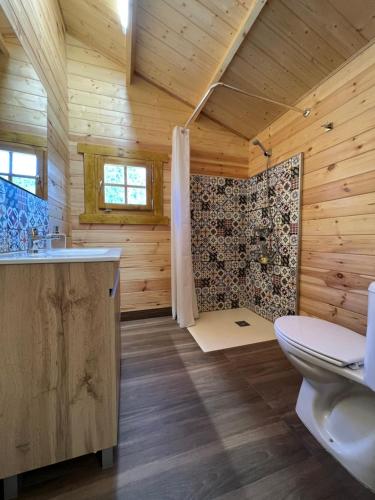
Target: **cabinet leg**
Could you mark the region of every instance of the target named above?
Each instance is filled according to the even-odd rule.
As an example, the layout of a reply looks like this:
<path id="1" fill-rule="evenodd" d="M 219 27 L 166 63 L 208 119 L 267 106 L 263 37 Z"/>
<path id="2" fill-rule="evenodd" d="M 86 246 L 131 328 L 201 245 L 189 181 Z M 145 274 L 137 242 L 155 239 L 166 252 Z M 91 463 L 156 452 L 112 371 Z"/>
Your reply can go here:
<path id="1" fill-rule="evenodd" d="M 19 476 L 16 475 L 3 479 L 3 489 L 4 497 L 3 495 L 4 500 L 9 500 L 14 499 L 18 497 L 18 477 Z"/>
<path id="2" fill-rule="evenodd" d="M 111 448 L 103 449 L 101 452 L 101 461 L 102 469 L 105 470 L 113 467 L 114 461 L 114 450 L 112 446 Z"/>

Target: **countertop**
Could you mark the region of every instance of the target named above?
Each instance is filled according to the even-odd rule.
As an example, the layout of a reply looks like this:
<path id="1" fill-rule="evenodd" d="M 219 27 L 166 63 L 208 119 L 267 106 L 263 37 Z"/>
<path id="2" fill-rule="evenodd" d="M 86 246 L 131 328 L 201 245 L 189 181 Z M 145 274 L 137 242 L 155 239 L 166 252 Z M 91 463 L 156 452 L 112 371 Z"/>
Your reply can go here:
<path id="1" fill-rule="evenodd" d="M 83 262 L 98 262 L 119 261 L 121 256 L 122 250 L 121 248 L 68 248 L 66 249 L 53 249 L 44 251 L 42 250 L 36 254 L 29 254 L 26 252 L 16 252 L 0 254 L 0 265 L 5 264 L 21 264 L 60 263 Z"/>

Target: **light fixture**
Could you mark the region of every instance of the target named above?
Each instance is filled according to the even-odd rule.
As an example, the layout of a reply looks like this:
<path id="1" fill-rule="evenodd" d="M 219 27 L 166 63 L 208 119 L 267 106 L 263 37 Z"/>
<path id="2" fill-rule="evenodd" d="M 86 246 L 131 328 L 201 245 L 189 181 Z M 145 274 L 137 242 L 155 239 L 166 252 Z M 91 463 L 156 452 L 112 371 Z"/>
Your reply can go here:
<path id="1" fill-rule="evenodd" d="M 117 10 L 120 17 L 120 20 L 123 32 L 126 33 L 128 27 L 129 7 L 129 1 L 131 0 L 117 0 Z"/>

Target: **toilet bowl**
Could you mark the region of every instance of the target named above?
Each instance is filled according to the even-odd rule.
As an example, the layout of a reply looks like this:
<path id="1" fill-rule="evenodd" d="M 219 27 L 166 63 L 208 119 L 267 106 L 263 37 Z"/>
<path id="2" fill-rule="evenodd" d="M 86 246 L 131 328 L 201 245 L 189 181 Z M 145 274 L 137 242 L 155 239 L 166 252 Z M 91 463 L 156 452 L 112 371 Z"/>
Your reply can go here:
<path id="1" fill-rule="evenodd" d="M 301 374 L 303 378 L 296 405 L 296 412 L 304 424 L 325 449 L 337 459 L 350 473 L 375 493 L 375 281 L 369 288 L 368 324 L 366 337 L 338 325 L 315 318 L 300 316 L 286 316 L 277 319 L 274 324 L 276 336 L 281 348 L 289 360 Z"/>

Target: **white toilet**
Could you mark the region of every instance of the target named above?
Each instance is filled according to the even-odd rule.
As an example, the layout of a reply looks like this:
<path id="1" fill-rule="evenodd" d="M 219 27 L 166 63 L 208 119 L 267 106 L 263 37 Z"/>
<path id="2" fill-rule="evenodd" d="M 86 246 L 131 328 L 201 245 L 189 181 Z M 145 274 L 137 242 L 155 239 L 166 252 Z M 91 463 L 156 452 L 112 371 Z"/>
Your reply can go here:
<path id="1" fill-rule="evenodd" d="M 274 324 L 277 340 L 288 359 L 302 375 L 303 379 L 296 406 L 296 411 L 301 420 L 325 449 L 330 453 L 355 477 L 373 491 L 375 490 L 375 282 L 369 286 L 368 323 L 366 338 L 350 330 L 326 321 L 302 316 L 286 316 L 277 319 Z"/>

